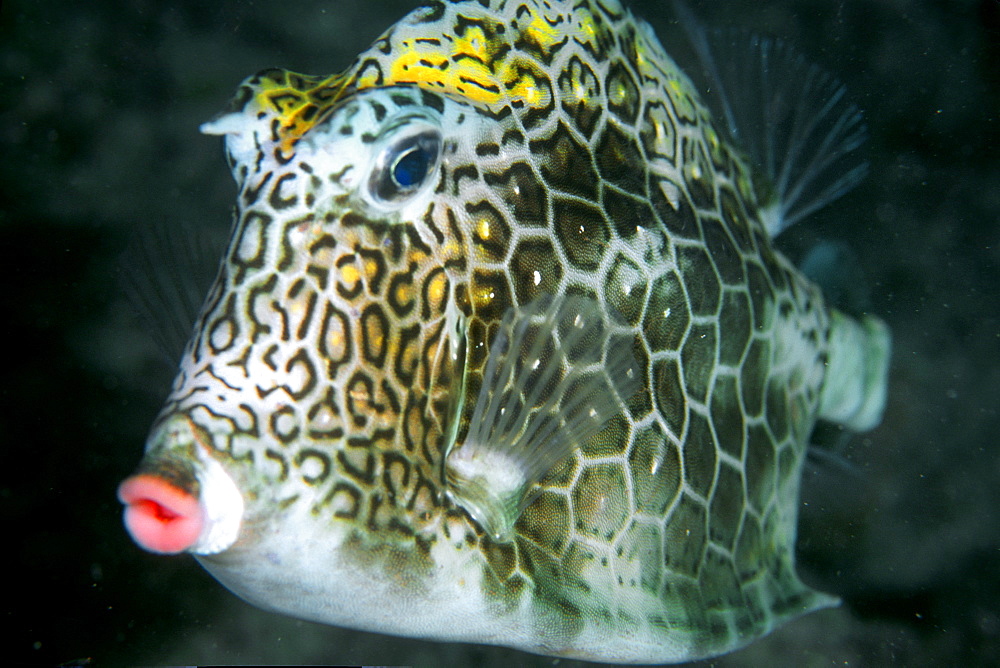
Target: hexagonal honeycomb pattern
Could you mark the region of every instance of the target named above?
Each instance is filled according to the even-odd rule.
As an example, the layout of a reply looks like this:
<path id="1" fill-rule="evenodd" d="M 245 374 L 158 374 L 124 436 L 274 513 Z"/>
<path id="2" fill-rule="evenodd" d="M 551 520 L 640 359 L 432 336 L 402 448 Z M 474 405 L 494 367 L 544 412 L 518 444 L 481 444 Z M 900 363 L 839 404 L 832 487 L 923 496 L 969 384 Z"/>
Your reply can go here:
<path id="1" fill-rule="evenodd" d="M 822 375 L 828 324 L 821 297 L 769 243 L 748 170 L 660 46 L 613 2 L 495 3 L 438 3 L 385 37 L 344 76 L 324 80 L 268 71 L 248 81 L 237 100 L 270 135 L 237 175 L 241 189 L 234 238 L 164 416 L 183 414 L 231 461 L 265 469 L 282 504 L 305 503 L 322 532 L 333 523 L 352 537 L 344 557 L 358 564 L 391 563 L 391 578 L 431 578 L 442 550 L 464 564 L 480 564 L 479 593 L 499 615 L 544 609 L 528 622 L 566 646 L 590 623 L 646 638 L 687 632 L 692 654 L 732 647 L 809 603 L 792 570 L 798 479 Z M 611 333 L 585 358 L 606 364 L 615 348 L 631 348 L 643 389 L 632 398 L 607 397 L 620 411 L 533 488 L 510 543 L 489 537 L 449 486 L 445 472 L 449 450 L 463 443 L 504 314 L 554 295 L 593 301 Z M 441 159 L 435 163 L 428 201 L 415 209 L 369 206 L 352 172 L 383 163 L 371 156 L 323 173 L 322 155 L 308 161 L 302 106 L 279 112 L 252 107 L 274 90 L 303 103 L 324 129 L 362 153 L 399 128 L 382 123 L 402 109 L 423 109 L 440 121 Z M 436 40 L 423 35 L 430 21 L 460 53 L 399 64 L 396 59 Z M 573 28 L 576 41 L 560 40 L 545 25 Z M 318 112 L 344 90 L 348 97 L 326 117 Z M 502 48 L 478 49 L 490 40 L 500 40 Z"/>

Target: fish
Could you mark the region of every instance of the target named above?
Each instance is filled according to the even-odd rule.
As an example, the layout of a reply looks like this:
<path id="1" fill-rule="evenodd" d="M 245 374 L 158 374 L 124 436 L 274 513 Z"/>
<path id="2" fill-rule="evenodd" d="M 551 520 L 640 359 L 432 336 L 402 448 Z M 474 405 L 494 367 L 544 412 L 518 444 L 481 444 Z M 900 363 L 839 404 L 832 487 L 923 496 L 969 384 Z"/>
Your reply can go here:
<path id="1" fill-rule="evenodd" d="M 341 73 L 317 77 L 271 68 L 244 80 L 227 108 L 201 131 L 224 138 L 226 157 L 238 189 L 231 236 L 162 411 L 152 426 L 139 467 L 118 488 L 126 528 L 139 546 L 156 554 L 192 554 L 225 587 L 260 608 L 328 624 L 409 637 L 507 646 L 543 655 L 622 663 L 678 663 L 734 651 L 800 615 L 837 604 L 837 599 L 806 586 L 796 572 L 794 554 L 801 473 L 812 429 L 820 419 L 859 432 L 876 427 L 884 410 L 891 336 L 873 314 L 850 315 L 828 306 L 821 291 L 775 248 L 772 238 L 800 213 L 839 195 L 854 178 L 823 169 L 856 148 L 859 119 L 838 88 L 820 87 L 835 99 L 808 96 L 787 155 L 806 160 L 804 169 L 765 169 L 736 143 L 740 128 L 715 115 L 648 26 L 615 0 L 430 1 L 394 24 Z M 820 199 L 801 199 L 811 182 Z M 827 134 L 812 134 L 825 115 Z"/>

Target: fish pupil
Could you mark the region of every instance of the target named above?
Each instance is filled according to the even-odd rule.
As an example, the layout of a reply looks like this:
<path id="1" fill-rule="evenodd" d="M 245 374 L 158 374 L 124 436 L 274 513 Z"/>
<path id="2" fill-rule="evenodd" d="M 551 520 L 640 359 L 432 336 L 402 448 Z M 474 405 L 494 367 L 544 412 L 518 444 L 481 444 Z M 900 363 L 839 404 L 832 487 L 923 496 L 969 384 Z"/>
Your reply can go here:
<path id="1" fill-rule="evenodd" d="M 442 140 L 440 129 L 426 122 L 400 123 L 388 131 L 396 135 L 389 136 L 369 178 L 369 195 L 376 206 L 391 210 L 405 205 L 410 198 L 419 193 L 437 168 L 442 148 Z"/>
<path id="2" fill-rule="evenodd" d="M 430 156 L 427 150 L 418 144 L 411 148 L 400 156 L 395 163 L 392 170 L 392 178 L 400 188 L 411 188 L 419 185 L 424 179 L 427 173 L 430 162 Z"/>

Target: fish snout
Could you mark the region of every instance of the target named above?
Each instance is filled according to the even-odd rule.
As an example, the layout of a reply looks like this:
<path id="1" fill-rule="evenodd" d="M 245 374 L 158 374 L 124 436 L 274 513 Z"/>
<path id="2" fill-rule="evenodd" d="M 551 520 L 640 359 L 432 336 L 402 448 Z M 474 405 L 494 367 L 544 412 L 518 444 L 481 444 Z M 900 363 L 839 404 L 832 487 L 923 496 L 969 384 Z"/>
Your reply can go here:
<path id="1" fill-rule="evenodd" d="M 125 506 L 123 518 L 127 530 L 137 544 L 145 550 L 159 554 L 175 554 L 186 552 L 203 555 L 221 552 L 233 544 L 238 536 L 244 512 L 243 498 L 234 481 L 222 466 L 197 439 L 195 427 L 187 417 L 177 416 L 168 421 L 151 436 L 149 449 L 137 472 L 123 481 L 117 489 L 118 500 Z"/>
<path id="2" fill-rule="evenodd" d="M 205 525 L 205 513 L 196 494 L 156 474 L 141 473 L 128 478 L 119 485 L 117 493 L 119 501 L 125 505 L 124 520 L 126 528 L 135 542 L 148 551 L 161 554 L 174 554 L 186 551 L 196 543 Z"/>

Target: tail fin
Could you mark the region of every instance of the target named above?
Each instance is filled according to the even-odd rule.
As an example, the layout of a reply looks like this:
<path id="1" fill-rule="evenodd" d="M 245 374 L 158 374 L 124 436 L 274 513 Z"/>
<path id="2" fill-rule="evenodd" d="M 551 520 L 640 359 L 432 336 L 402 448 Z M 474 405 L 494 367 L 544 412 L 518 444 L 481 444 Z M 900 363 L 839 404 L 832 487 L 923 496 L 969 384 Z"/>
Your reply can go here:
<path id="1" fill-rule="evenodd" d="M 858 432 L 874 428 L 881 421 L 885 406 L 889 363 L 891 352 L 891 337 L 888 327 L 878 318 L 868 315 L 858 321 L 833 308 L 831 312 L 831 325 L 827 369 L 820 394 L 819 417 L 845 426 Z"/>

